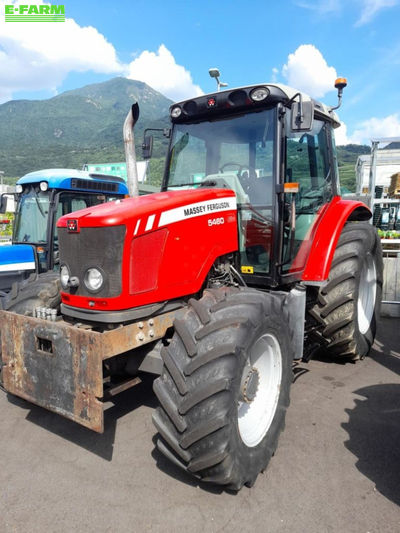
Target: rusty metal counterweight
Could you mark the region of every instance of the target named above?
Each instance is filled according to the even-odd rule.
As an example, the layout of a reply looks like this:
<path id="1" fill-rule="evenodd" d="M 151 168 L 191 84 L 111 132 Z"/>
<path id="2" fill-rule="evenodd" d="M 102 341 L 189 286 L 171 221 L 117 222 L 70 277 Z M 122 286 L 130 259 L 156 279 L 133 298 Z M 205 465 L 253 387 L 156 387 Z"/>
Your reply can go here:
<path id="1" fill-rule="evenodd" d="M 171 326 L 175 315 L 174 311 L 101 333 L 75 326 L 63 321 L 51 322 L 41 319 L 0 311 L 1 337 L 1 352 L 3 363 L 3 383 L 6 390 L 11 393 L 64 416 L 97 432 L 103 432 L 103 361 L 117 355 L 162 338 Z M 125 389 L 136 384 L 138 380 L 132 379 L 125 383 Z"/>

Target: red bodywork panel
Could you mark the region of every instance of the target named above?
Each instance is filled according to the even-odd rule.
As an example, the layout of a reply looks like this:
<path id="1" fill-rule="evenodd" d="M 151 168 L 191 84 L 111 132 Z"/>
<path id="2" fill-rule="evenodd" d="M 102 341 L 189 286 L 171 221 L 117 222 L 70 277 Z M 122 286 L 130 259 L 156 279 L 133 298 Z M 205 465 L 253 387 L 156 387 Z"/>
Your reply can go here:
<path id="1" fill-rule="evenodd" d="M 304 239 L 290 271 L 294 271 L 305 263 L 305 267 L 301 279 L 304 281 L 314 281 L 318 282 L 326 280 L 328 277 L 334 253 L 343 227 L 352 213 L 359 208 L 369 211 L 367 207 L 362 202 L 356 201 L 344 200 L 338 196 L 333 198 L 331 202 L 322 206 L 308 234 L 308 238 Z"/>
<path id="2" fill-rule="evenodd" d="M 100 298 L 61 293 L 63 303 L 75 307 L 93 310 L 110 311 L 127 309 L 190 295 L 199 291 L 214 262 L 218 257 L 238 250 L 236 197 L 232 190 L 220 189 L 207 189 L 195 190 L 191 189 L 158 193 L 100 205 L 70 214 L 59 219 L 57 226 L 61 228 L 68 228 L 68 221 L 77 220 L 77 229 L 110 226 L 126 226 L 122 265 L 122 291 L 118 297 Z"/>
<path id="3" fill-rule="evenodd" d="M 126 227 L 122 261 L 122 290 L 119 296 L 106 298 L 61 293 L 63 304 L 79 308 L 102 311 L 115 311 L 138 307 L 194 294 L 200 290 L 212 265 L 218 257 L 238 250 L 237 210 L 235 193 L 228 189 L 189 190 L 164 192 L 100 205 L 64 216 L 58 222 L 58 227 L 67 228 L 73 219 L 77 226 L 74 232 L 87 228 L 111 226 L 122 226 Z M 353 211 L 360 208 L 367 210 L 364 204 L 335 197 L 331 202 L 321 207 L 289 270 L 303 281 L 321 282 L 327 280 L 333 256 L 342 228 Z M 262 246 L 269 252 L 272 239 L 272 227 L 266 228 L 264 223 L 260 227 L 253 221 L 246 224 L 246 247 Z"/>

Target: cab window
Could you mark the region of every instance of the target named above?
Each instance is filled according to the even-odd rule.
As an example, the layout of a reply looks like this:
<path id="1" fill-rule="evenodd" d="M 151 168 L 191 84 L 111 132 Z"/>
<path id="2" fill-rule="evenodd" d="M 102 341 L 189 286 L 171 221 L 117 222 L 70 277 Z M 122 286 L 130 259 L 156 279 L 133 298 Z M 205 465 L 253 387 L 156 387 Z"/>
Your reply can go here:
<path id="1" fill-rule="evenodd" d="M 293 260 L 303 241 L 308 238 L 309 231 L 316 218 L 318 212 L 323 205 L 330 201 L 333 195 L 333 189 L 332 185 L 335 178 L 333 174 L 330 157 L 328 129 L 330 125 L 315 118 L 313 128 L 310 132 L 303 133 L 293 132 L 288 128 L 289 133 L 286 142 L 287 149 L 286 154 L 286 167 L 285 182 L 295 182 L 299 184 L 299 190 L 295 197 L 296 215 L 296 223 L 295 236 L 291 235 L 286 231 L 284 237 L 284 265 L 283 270 L 289 270 L 291 261 Z M 289 210 L 291 206 L 287 204 L 284 209 Z M 290 237 L 292 243 L 288 242 Z"/>

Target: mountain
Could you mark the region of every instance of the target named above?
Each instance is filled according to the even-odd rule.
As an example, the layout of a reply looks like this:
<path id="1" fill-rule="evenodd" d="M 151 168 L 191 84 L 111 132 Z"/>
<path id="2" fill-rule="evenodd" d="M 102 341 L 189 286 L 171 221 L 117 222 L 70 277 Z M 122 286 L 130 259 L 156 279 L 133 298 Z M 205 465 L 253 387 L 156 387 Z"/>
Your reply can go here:
<path id="1" fill-rule="evenodd" d="M 123 123 L 130 106 L 135 102 L 139 102 L 140 116 L 135 129 L 135 138 L 137 146 L 141 145 L 144 127 L 166 128 L 168 123 L 168 112 L 171 101 L 144 83 L 124 78 L 115 78 L 108 81 L 65 92 L 50 99 L 38 101 L 22 100 L 10 101 L 0 105 L 0 169 L 4 171 L 6 176 L 19 176 L 27 172 L 42 168 L 57 167 L 80 167 L 87 162 L 107 162 L 124 160 L 122 129 Z M 155 156 L 162 156 L 165 150 L 166 142 L 155 143 Z"/>
<path id="2" fill-rule="evenodd" d="M 0 105 L 0 170 L 4 171 L 5 176 L 19 176 L 34 170 L 55 167 L 80 168 L 86 163 L 101 163 L 125 161 L 122 134 L 123 123 L 131 104 L 138 101 L 140 108 L 140 117 L 135 129 L 136 151 L 140 159 L 140 147 L 145 127 L 165 128 L 169 125 L 168 114 L 171 101 L 144 83 L 119 77 L 102 83 L 88 85 L 84 87 L 68 91 L 47 100 L 35 101 L 25 100 L 11 101 Z M 352 191 L 355 187 L 355 173 L 354 168 L 358 155 L 371 152 L 368 146 L 348 145 L 338 147 L 338 156 L 339 168 L 342 185 Z M 150 163 L 150 176 L 156 183 L 160 183 L 167 145 L 167 140 L 161 135 L 154 134 L 154 143 L 153 158 Z"/>
<path id="3" fill-rule="evenodd" d="M 343 146 L 338 146 L 337 151 L 339 174 L 342 192 L 350 191 L 351 192 L 355 192 L 356 188 L 356 183 L 355 166 L 359 156 L 365 154 L 370 154 L 370 147 L 365 145 L 348 144 Z"/>

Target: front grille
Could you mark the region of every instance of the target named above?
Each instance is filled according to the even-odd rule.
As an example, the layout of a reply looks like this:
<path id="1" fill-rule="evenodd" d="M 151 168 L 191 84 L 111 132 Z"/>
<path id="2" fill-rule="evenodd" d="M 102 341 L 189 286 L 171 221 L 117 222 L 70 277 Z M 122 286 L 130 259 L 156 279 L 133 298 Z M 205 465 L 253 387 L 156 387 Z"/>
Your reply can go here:
<path id="1" fill-rule="evenodd" d="M 78 287 L 65 291 L 79 296 L 106 297 L 117 297 L 122 291 L 122 259 L 126 226 L 113 226 L 111 227 L 81 228 L 79 233 L 69 233 L 67 228 L 59 228 L 60 258 L 60 264 L 66 264 L 70 271 L 71 276 L 77 276 L 80 282 Z M 106 277 L 102 289 L 95 293 L 88 291 L 83 281 L 87 269 L 93 267 L 100 268 Z"/>
<path id="2" fill-rule="evenodd" d="M 114 193 L 118 193 L 118 183 L 109 183 L 105 182 L 93 181 L 77 178 L 71 178 L 71 188 L 76 189 L 83 189 L 97 191 Z"/>

